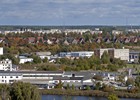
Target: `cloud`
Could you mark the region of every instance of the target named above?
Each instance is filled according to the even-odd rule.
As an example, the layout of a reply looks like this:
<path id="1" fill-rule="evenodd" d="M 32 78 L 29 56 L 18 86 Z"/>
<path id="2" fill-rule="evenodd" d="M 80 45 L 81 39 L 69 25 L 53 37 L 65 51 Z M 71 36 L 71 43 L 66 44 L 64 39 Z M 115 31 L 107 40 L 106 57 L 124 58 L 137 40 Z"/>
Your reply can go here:
<path id="1" fill-rule="evenodd" d="M 13 20 L 17 19 L 22 20 L 26 19 L 27 20 L 33 20 L 37 21 L 44 20 L 56 20 L 56 21 L 60 19 L 70 19 L 71 21 L 75 19 L 76 18 L 80 20 L 86 19 L 86 18 L 90 20 L 90 18 L 97 18 L 95 19 L 102 18 L 123 18 L 127 17 L 134 18 L 139 18 L 140 16 L 140 1 L 138 0 L 95 0 L 1 0 L 0 3 L 0 14 L 1 14 L 0 18 L 3 19 L 13 18 Z"/>

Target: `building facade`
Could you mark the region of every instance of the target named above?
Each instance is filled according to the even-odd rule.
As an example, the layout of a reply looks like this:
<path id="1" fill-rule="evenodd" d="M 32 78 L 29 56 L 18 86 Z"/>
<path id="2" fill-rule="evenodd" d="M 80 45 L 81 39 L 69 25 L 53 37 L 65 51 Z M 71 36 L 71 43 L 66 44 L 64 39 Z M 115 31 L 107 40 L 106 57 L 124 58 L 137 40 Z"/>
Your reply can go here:
<path id="1" fill-rule="evenodd" d="M 86 57 L 90 58 L 94 53 L 93 51 L 80 51 L 78 52 L 60 52 L 58 56 L 63 58 L 64 57 L 71 58 L 75 58 Z"/>
<path id="2" fill-rule="evenodd" d="M 140 52 L 138 51 L 130 51 L 129 54 L 129 63 L 139 63 L 140 56 Z"/>
<path id="3" fill-rule="evenodd" d="M 0 70 L 3 71 L 12 71 L 12 61 L 8 59 L 3 59 L 5 60 L 1 60 L 0 63 Z"/>
<path id="4" fill-rule="evenodd" d="M 97 57 L 101 58 L 101 57 L 105 51 L 108 52 L 109 56 L 113 58 L 119 58 L 120 60 L 129 61 L 129 49 L 122 49 L 108 48 L 103 48 L 105 49 L 98 48 L 100 49 L 95 49 L 94 53 Z"/>

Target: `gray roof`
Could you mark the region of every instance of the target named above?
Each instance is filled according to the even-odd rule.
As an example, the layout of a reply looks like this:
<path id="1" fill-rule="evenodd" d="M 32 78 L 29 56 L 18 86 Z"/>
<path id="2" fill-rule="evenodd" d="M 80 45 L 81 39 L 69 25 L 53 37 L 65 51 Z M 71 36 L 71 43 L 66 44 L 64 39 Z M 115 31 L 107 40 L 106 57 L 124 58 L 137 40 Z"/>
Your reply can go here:
<path id="1" fill-rule="evenodd" d="M 82 83 L 78 82 L 71 82 L 67 83 L 69 82 L 65 82 L 64 81 L 63 86 L 66 87 L 68 83 L 70 87 L 71 86 L 74 85 L 75 87 L 78 86 L 82 86 Z"/>
<path id="2" fill-rule="evenodd" d="M 51 55 L 51 52 L 36 52 L 36 55 L 41 56 L 47 56 Z"/>
<path id="3" fill-rule="evenodd" d="M 22 74 L 20 73 L 10 73 L 10 71 L 0 71 L 0 76 L 22 76 Z"/>
<path id="4" fill-rule="evenodd" d="M 49 74 L 54 74 L 52 73 L 57 74 L 63 74 L 63 71 L 0 71 L 0 73 L 4 74 L 5 73 L 14 74 L 12 73 L 25 74 L 27 73 L 28 74 L 46 74 L 44 73 Z"/>
<path id="5" fill-rule="evenodd" d="M 84 78 L 82 77 L 55 77 L 57 76 L 53 77 L 53 80 L 82 80 Z"/>

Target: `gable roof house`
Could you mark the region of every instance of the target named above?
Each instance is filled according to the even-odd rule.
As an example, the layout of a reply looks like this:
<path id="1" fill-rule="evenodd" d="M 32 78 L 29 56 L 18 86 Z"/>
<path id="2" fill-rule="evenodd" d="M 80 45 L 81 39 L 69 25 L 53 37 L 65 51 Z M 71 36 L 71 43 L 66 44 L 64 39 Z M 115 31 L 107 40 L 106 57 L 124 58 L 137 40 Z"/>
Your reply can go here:
<path id="1" fill-rule="evenodd" d="M 63 42 L 64 45 L 69 45 L 70 44 L 66 38 Z"/>
<path id="2" fill-rule="evenodd" d="M 130 39 L 128 38 L 124 38 L 123 42 L 125 43 L 129 43 L 130 41 Z"/>
<path id="3" fill-rule="evenodd" d="M 105 38 L 104 41 L 106 43 L 111 43 L 110 39 L 109 38 Z"/>
<path id="4" fill-rule="evenodd" d="M 47 39 L 46 43 L 50 45 L 54 43 L 49 39 Z"/>
<path id="5" fill-rule="evenodd" d="M 36 40 L 35 37 L 28 37 L 27 40 L 29 44 L 35 44 Z"/>
<path id="6" fill-rule="evenodd" d="M 77 39 L 73 39 L 72 44 L 78 44 L 78 40 Z"/>
<path id="7" fill-rule="evenodd" d="M 102 42 L 102 38 L 98 37 L 99 38 L 95 39 L 96 44 L 97 43 L 101 43 Z"/>

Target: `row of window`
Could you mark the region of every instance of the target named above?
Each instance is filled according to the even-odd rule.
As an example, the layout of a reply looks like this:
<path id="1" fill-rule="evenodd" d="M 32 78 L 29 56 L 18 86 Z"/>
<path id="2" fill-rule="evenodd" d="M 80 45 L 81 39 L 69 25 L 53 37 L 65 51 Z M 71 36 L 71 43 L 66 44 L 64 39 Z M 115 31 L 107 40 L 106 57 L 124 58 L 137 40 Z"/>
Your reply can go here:
<path id="1" fill-rule="evenodd" d="M 3 79 L 4 77 L 7 78 L 7 76 L 2 76 Z M 10 76 L 10 78 L 13 78 L 13 76 Z M 15 77 L 18 78 L 18 76 Z"/>

